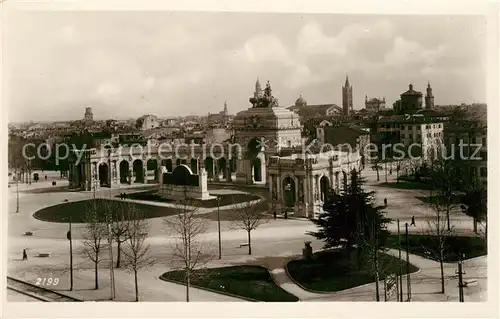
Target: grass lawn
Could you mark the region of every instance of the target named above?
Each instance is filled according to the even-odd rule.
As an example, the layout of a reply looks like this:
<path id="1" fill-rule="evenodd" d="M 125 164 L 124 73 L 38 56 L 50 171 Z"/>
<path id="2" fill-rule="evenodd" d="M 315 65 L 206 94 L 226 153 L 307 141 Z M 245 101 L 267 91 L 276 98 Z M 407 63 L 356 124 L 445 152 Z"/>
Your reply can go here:
<path id="1" fill-rule="evenodd" d="M 487 254 L 487 243 L 485 239 L 478 237 L 466 237 L 452 236 L 445 239 L 444 262 L 457 262 L 460 253 L 465 254 L 466 259 L 482 256 Z M 409 248 L 409 252 L 423 257 L 435 260 L 439 260 L 437 255 L 434 252 L 438 246 L 438 240 L 437 236 L 427 235 L 408 235 Z M 396 249 L 398 248 L 397 235 L 390 235 L 387 240 L 386 247 Z M 402 249 L 406 249 L 406 243 L 405 236 L 401 236 L 401 241 Z"/>
<path id="2" fill-rule="evenodd" d="M 220 195 L 220 206 L 224 206 L 249 201 L 260 199 L 260 197 L 256 195 L 241 193 L 236 193 L 234 194 Z M 163 197 L 155 191 L 150 191 L 126 194 L 125 198 L 157 202 L 170 203 L 175 203 L 175 200 L 170 199 Z M 218 203 L 216 198 L 208 200 L 194 200 L 199 206 L 203 208 L 212 208 L 217 207 Z"/>
<path id="3" fill-rule="evenodd" d="M 234 208 L 230 209 L 228 209 L 220 210 L 219 215 L 220 213 L 220 220 L 223 221 L 230 221 L 234 220 L 235 216 L 238 216 L 235 212 Z M 214 210 L 210 212 L 205 214 L 200 214 L 199 217 L 207 219 L 214 221 L 217 221 L 217 210 Z M 263 211 L 268 211 L 268 201 L 264 200 L 255 205 L 258 207 Z"/>
<path id="4" fill-rule="evenodd" d="M 203 275 L 191 281 L 191 285 L 228 293 L 235 295 L 253 299 L 259 301 L 274 302 L 293 301 L 298 301 L 297 297 L 287 292 L 275 284 L 268 270 L 264 267 L 251 265 L 243 265 L 209 269 L 203 270 Z M 160 278 L 164 280 L 166 279 L 184 283 L 184 271 L 172 271 L 162 274 Z"/>
<path id="5" fill-rule="evenodd" d="M 422 183 L 409 181 L 400 181 L 399 183 L 395 182 L 381 183 L 376 186 L 385 187 L 387 187 L 397 189 L 419 190 L 430 190 L 430 185 Z"/>
<path id="6" fill-rule="evenodd" d="M 344 249 L 338 250 L 315 253 L 310 261 L 304 260 L 295 260 L 288 263 L 287 268 L 290 275 L 294 280 L 304 287 L 311 290 L 330 292 L 338 291 L 354 287 L 373 282 L 375 282 L 375 278 L 369 267 L 363 267 L 358 271 L 356 264 L 356 251 L 352 252 L 350 258 L 348 252 Z M 387 273 L 394 273 L 399 270 L 399 264 L 397 258 L 381 253 L 379 255 L 379 265 L 381 270 L 387 269 Z M 410 272 L 416 272 L 418 268 L 410 264 Z M 406 272 L 406 262 L 402 261 L 403 266 L 402 269 Z M 381 281 L 384 276 L 380 276 Z"/>
<path id="7" fill-rule="evenodd" d="M 78 201 L 60 204 L 44 208 L 34 213 L 34 217 L 40 220 L 51 222 L 67 223 L 70 215 L 73 223 L 85 223 L 85 213 L 92 208 L 93 200 L 84 200 L 82 201 Z M 96 199 L 96 208 L 99 220 L 104 221 L 105 217 L 106 207 L 113 204 L 113 211 L 118 212 L 125 212 L 128 204 L 133 207 L 147 218 L 152 218 L 173 215 L 177 212 L 175 209 L 167 207 L 155 206 L 145 204 L 131 203 L 120 201 L 104 199 Z"/>

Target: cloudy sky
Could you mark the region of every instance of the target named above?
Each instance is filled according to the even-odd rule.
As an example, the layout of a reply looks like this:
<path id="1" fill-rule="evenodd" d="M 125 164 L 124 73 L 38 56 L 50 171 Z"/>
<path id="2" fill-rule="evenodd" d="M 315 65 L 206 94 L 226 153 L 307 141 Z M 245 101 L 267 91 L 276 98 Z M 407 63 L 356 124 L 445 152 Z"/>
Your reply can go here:
<path id="1" fill-rule="evenodd" d="M 9 16 L 6 38 L 8 77 L 9 121 L 44 120 L 70 120 L 82 118 L 85 107 L 92 106 L 95 119 L 138 117 L 149 112 L 162 117 L 219 112 L 227 100 L 229 112 L 234 114 L 250 106 L 248 99 L 252 94 L 257 77 L 263 85 L 268 79 L 281 105 L 291 105 L 301 94 L 310 104 L 333 103 L 341 105 L 341 88 L 347 72 L 354 91 L 354 108 L 364 108 L 364 97 L 385 97 L 390 106 L 412 82 L 416 90 L 424 91 L 429 80 L 433 88 L 436 104 L 455 104 L 486 101 L 486 21 L 483 17 L 463 16 L 378 16 L 373 15 L 216 13 L 120 12 L 18 12 Z"/>

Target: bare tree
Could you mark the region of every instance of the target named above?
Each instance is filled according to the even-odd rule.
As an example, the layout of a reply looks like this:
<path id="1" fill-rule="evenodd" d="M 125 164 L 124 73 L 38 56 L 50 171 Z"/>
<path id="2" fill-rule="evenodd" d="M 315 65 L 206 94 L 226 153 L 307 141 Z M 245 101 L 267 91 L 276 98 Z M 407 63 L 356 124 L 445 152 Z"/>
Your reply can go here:
<path id="1" fill-rule="evenodd" d="M 92 200 L 87 209 L 85 216 L 85 228 L 86 230 L 83 237 L 84 239 L 83 243 L 82 254 L 85 258 L 90 259 L 94 263 L 95 277 L 95 290 L 99 289 L 98 274 L 98 268 L 99 264 L 102 260 L 100 255 L 106 245 L 103 241 L 107 236 L 107 227 L 98 219 L 97 205 L 96 200 Z"/>
<path id="2" fill-rule="evenodd" d="M 138 271 L 143 268 L 151 266 L 155 261 L 149 255 L 151 249 L 150 245 L 144 242 L 148 235 L 148 225 L 142 213 L 133 208 L 128 210 L 128 215 L 126 219 L 127 224 L 125 236 L 125 248 L 123 252 L 125 259 L 124 261 L 125 265 L 129 271 L 133 272 L 134 276 L 135 290 L 135 301 L 139 301 L 138 277 Z"/>
<path id="3" fill-rule="evenodd" d="M 121 260 L 122 244 L 127 240 L 129 223 L 127 217 L 134 211 L 133 206 L 128 203 L 119 202 L 115 201 L 106 201 L 104 204 L 105 215 L 110 222 L 110 228 L 112 240 L 117 243 L 117 253 L 116 268 L 120 268 Z"/>
<path id="4" fill-rule="evenodd" d="M 447 223 L 447 229 L 451 231 L 450 216 L 450 212 L 458 205 L 454 202 L 456 201 L 455 190 L 458 188 L 462 181 L 459 163 L 451 158 L 447 158 L 443 155 L 445 150 L 439 147 L 436 150 L 437 154 L 431 160 L 430 176 L 432 185 L 430 199 L 436 198 L 435 202 L 444 210 Z"/>
<path id="5" fill-rule="evenodd" d="M 379 173 L 381 169 L 383 169 L 382 165 L 380 165 L 380 160 L 377 158 L 373 163 L 372 168 L 375 172 L 376 170 L 377 177 L 377 181 L 381 180 L 380 179 L 380 177 Z"/>
<path id="6" fill-rule="evenodd" d="M 427 223 L 428 227 L 427 234 L 431 236 L 435 237 L 435 241 L 433 241 L 424 248 L 427 254 L 439 260 L 440 265 L 441 279 L 441 293 L 445 293 L 444 268 L 445 246 L 447 237 L 451 236 L 453 233 L 453 227 L 448 228 L 448 224 L 445 217 L 446 210 L 446 206 L 442 204 L 440 200 L 433 200 L 432 205 L 433 210 L 435 214 L 433 217 L 427 219 Z"/>
<path id="7" fill-rule="evenodd" d="M 171 246 L 172 252 L 172 260 L 173 268 L 181 269 L 184 275 L 184 279 L 186 286 L 186 302 L 189 302 L 190 298 L 189 292 L 191 281 L 200 275 L 204 266 L 213 259 L 212 255 L 205 253 L 206 248 L 200 237 L 205 233 L 208 225 L 208 220 L 196 217 L 198 209 L 196 202 L 186 197 L 184 199 L 177 201 L 175 208 L 177 214 L 165 218 L 164 222 L 167 228 L 167 232 L 174 237 L 174 241 Z"/>
<path id="8" fill-rule="evenodd" d="M 250 256 L 252 252 L 251 237 L 251 231 L 256 229 L 261 225 L 269 221 L 269 217 L 259 204 L 259 201 L 250 201 L 239 204 L 237 204 L 235 208 L 235 216 L 230 225 L 231 228 L 242 229 L 246 231 L 248 235 L 248 253 Z"/>

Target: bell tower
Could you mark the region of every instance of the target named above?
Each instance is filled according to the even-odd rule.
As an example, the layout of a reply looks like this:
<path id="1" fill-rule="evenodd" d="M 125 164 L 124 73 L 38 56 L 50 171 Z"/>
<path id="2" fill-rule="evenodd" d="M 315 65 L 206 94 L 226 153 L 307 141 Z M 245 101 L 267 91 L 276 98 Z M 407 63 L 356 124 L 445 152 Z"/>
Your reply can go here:
<path id="1" fill-rule="evenodd" d="M 343 113 L 344 115 L 348 115 L 353 112 L 353 102 L 352 91 L 352 87 L 349 82 L 348 76 L 346 73 L 346 79 L 345 84 L 342 88 L 342 107 Z"/>
<path id="2" fill-rule="evenodd" d="M 430 82 L 428 82 L 428 85 L 426 90 L 425 103 L 425 107 L 426 109 L 430 109 L 434 107 L 434 97 L 432 91 L 432 89 L 430 85 Z"/>

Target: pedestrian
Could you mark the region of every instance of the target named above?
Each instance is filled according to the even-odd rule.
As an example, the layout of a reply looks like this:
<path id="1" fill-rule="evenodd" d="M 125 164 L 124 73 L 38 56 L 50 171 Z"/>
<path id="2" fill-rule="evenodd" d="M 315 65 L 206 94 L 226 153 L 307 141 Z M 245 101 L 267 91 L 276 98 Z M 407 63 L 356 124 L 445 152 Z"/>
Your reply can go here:
<path id="1" fill-rule="evenodd" d="M 384 198 L 384 206 L 387 207 L 387 198 Z"/>
<path id="2" fill-rule="evenodd" d="M 392 175 L 392 169 L 390 169 L 389 174 Z"/>
<path id="3" fill-rule="evenodd" d="M 288 218 L 288 214 L 286 210 L 284 213 L 284 218 L 287 219 Z"/>
<path id="4" fill-rule="evenodd" d="M 416 227 L 415 221 L 415 217 L 413 215 L 412 217 L 410 226 L 415 226 Z"/>
<path id="5" fill-rule="evenodd" d="M 47 175 L 45 175 L 45 180 L 47 180 Z"/>
<path id="6" fill-rule="evenodd" d="M 275 212 L 274 210 L 273 216 L 276 221 L 277 215 L 276 210 Z"/>
<path id="7" fill-rule="evenodd" d="M 27 253 L 25 248 L 24 250 L 23 248 L 22 256 L 23 254 L 23 261 L 28 259 Z"/>

